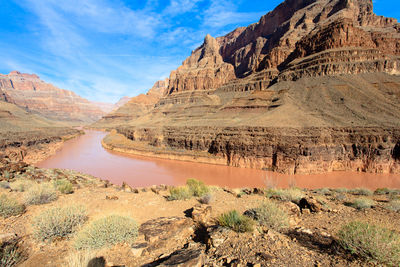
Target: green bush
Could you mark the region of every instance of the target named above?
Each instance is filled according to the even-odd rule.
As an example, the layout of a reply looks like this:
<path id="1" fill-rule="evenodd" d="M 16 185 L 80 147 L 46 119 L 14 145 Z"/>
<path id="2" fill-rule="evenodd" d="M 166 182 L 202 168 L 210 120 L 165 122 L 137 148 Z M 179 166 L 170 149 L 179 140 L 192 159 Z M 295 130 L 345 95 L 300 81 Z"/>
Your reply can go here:
<path id="1" fill-rule="evenodd" d="M 57 193 L 54 188 L 54 187 L 47 183 L 43 183 L 43 184 L 36 185 L 30 188 L 25 194 L 25 203 L 28 205 L 36 205 L 49 203 L 57 199 L 58 198 Z"/>
<path id="2" fill-rule="evenodd" d="M 351 202 L 345 204 L 347 205 L 360 210 L 364 209 L 368 209 L 372 207 L 375 203 L 372 199 L 366 198 L 359 198 L 355 199 Z"/>
<path id="3" fill-rule="evenodd" d="M 185 200 L 191 198 L 191 193 L 188 187 L 184 186 L 180 186 L 182 187 L 174 187 L 169 189 L 169 193 L 170 195 L 166 198 L 171 201 L 174 200 Z"/>
<path id="4" fill-rule="evenodd" d="M 201 181 L 199 181 L 195 179 L 188 179 L 186 183 L 192 196 L 199 197 L 201 197 L 205 195 L 210 191 L 208 187 Z"/>
<path id="5" fill-rule="evenodd" d="M 271 198 L 277 199 L 283 201 L 289 201 L 298 203 L 300 200 L 300 199 L 304 197 L 304 194 L 300 189 L 296 188 L 291 188 L 289 189 L 271 189 L 267 190 L 267 196 Z"/>
<path id="6" fill-rule="evenodd" d="M 74 192 L 73 186 L 71 182 L 66 179 L 61 179 L 57 180 L 54 180 L 53 184 L 56 189 L 63 194 L 70 194 Z"/>
<path id="7" fill-rule="evenodd" d="M 25 212 L 25 207 L 24 205 L 19 203 L 18 201 L 13 198 L 9 198 L 4 194 L 0 196 L 0 216 L 6 218 L 10 217 L 11 216 L 15 216 L 21 214 Z"/>
<path id="8" fill-rule="evenodd" d="M 289 219 L 288 214 L 277 205 L 271 201 L 265 201 L 260 207 L 253 209 L 255 213 L 257 218 L 256 218 L 258 222 L 262 225 L 268 226 L 269 227 L 277 231 L 281 230 L 288 227 L 289 225 Z"/>
<path id="9" fill-rule="evenodd" d="M 368 260 L 376 261 L 381 264 L 392 266 L 400 266 L 400 235 L 397 233 L 388 229 L 362 222 L 356 222 L 358 221 L 344 225 L 338 233 L 338 242 L 343 248 L 353 254 Z"/>
<path id="10" fill-rule="evenodd" d="M 20 179 L 10 184 L 10 186 L 13 191 L 24 192 L 38 184 L 30 180 L 24 179 Z"/>
<path id="11" fill-rule="evenodd" d="M 369 196 L 373 195 L 373 192 L 371 190 L 364 188 L 355 188 L 357 189 L 353 189 L 349 190 L 349 193 L 355 195 Z"/>
<path id="12" fill-rule="evenodd" d="M 237 232 L 248 232 L 253 231 L 254 227 L 254 221 L 250 218 L 246 216 L 242 215 L 239 214 L 235 209 L 231 211 L 220 215 L 217 220 L 219 225 L 223 227 L 229 228 Z"/>
<path id="13" fill-rule="evenodd" d="M 85 208 L 81 206 L 69 206 L 65 207 L 55 207 L 44 211 L 34 218 L 34 234 L 35 238 L 41 241 L 50 240 L 50 241 L 56 238 L 66 237 L 70 235 L 75 232 L 77 228 L 87 220 L 87 213 Z"/>
<path id="14" fill-rule="evenodd" d="M 392 200 L 394 201 L 390 201 L 387 205 L 386 208 L 395 212 L 400 212 L 400 200 Z"/>
<path id="15" fill-rule="evenodd" d="M 132 218 L 116 215 L 110 215 L 112 216 L 105 217 L 92 222 L 81 230 L 78 234 L 75 243 L 75 247 L 78 249 L 98 249 L 107 246 L 111 246 L 120 243 L 125 242 L 132 243 L 136 238 L 138 234 L 138 227 L 136 222 Z"/>

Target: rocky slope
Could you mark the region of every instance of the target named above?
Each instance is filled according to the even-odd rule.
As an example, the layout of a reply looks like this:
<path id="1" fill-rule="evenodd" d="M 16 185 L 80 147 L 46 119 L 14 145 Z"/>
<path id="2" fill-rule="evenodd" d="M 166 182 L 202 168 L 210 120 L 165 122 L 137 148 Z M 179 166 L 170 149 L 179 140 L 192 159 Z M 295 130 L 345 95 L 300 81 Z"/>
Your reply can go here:
<path id="1" fill-rule="evenodd" d="M 100 106 L 83 98 L 70 91 L 60 89 L 51 84 L 46 83 L 40 79 L 36 74 L 24 74 L 17 71 L 13 71 L 7 75 L 0 74 L 0 90 L 3 100 L 9 102 L 36 112 L 46 117 L 54 120 L 67 121 L 78 123 L 86 123 L 95 121 L 105 114 L 103 104 Z"/>
<path id="2" fill-rule="evenodd" d="M 114 111 L 102 117 L 103 118 L 90 126 L 96 128 L 111 128 L 123 125 L 147 113 L 154 108 L 154 106 L 166 92 L 168 84 L 169 79 L 164 79 L 166 80 L 157 81 L 153 86 L 146 94 L 142 94 L 132 98 L 126 97 L 122 98 L 119 102 L 114 105 L 118 108 Z M 122 105 L 119 108 L 118 105 Z"/>
<path id="3" fill-rule="evenodd" d="M 353 170 L 377 172 L 400 172 L 399 139 L 400 121 L 400 24 L 394 19 L 377 16 L 373 13 L 372 0 L 286 0 L 274 10 L 261 18 L 259 22 L 244 28 L 239 28 L 223 37 L 214 38 L 207 35 L 202 46 L 195 50 L 176 71 L 171 72 L 167 93 L 152 108 L 138 114 L 135 106 L 124 106 L 132 116 L 117 130 L 128 139 L 142 143 L 141 150 L 147 145 L 149 152 L 155 148 L 182 152 L 184 160 L 192 153 L 213 155 L 213 164 L 216 156 L 227 165 L 269 169 L 289 173 L 307 173 L 337 170 Z M 109 118 L 108 125 L 116 127 L 114 118 Z M 141 153 L 137 150 L 130 149 L 134 153 Z M 106 146 L 118 145 L 111 142 Z"/>
<path id="4" fill-rule="evenodd" d="M 82 133 L 79 130 L 73 129 L 58 121 L 52 121 L 30 111 L 22 108 L 14 104 L 5 102 L 0 100 L 0 157 L 5 155 L 14 160 L 21 160 L 26 162 L 33 163 L 42 160 L 55 152 L 62 144 L 64 140 L 69 139 Z"/>

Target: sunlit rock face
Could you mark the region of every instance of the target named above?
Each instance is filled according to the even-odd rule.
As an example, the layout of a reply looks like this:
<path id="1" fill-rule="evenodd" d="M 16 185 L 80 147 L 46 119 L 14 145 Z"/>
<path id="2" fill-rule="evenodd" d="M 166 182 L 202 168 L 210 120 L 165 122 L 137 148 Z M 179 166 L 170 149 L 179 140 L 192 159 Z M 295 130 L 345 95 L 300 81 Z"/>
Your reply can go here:
<path id="1" fill-rule="evenodd" d="M 99 106 L 77 95 L 71 91 L 60 89 L 51 84 L 44 82 L 36 74 L 25 74 L 17 71 L 13 71 L 7 75 L 0 75 L 0 89 L 8 102 L 14 103 L 17 105 L 39 113 L 44 116 L 51 119 L 83 123 L 92 122 L 99 119 L 105 112 L 101 110 Z"/>
<path id="2" fill-rule="evenodd" d="M 400 115 L 400 26 L 396 20 L 375 15 L 371 0 L 286 0 L 275 9 L 262 17 L 260 21 L 247 27 L 241 27 L 222 37 L 206 36 L 203 44 L 190 55 L 177 70 L 171 72 L 168 88 L 158 102 L 144 112 L 142 108 L 129 106 L 135 116 L 116 127 L 119 133 L 149 149 L 172 151 L 168 157 L 178 158 L 177 154 L 192 151 L 201 152 L 205 161 L 214 162 L 222 160 L 228 165 L 274 170 L 287 173 L 308 173 L 341 170 L 353 170 L 375 172 L 400 172 L 400 164 L 395 147 L 399 145 Z M 107 122 L 112 126 L 113 118 Z"/>

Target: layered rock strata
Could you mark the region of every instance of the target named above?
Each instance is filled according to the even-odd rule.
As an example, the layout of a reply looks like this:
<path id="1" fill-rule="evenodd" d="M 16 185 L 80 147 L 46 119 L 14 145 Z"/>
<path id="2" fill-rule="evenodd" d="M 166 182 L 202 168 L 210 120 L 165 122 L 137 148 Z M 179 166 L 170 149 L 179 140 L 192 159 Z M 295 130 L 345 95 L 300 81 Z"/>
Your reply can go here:
<path id="1" fill-rule="evenodd" d="M 118 127 L 118 132 L 136 144 L 141 149 L 130 148 L 132 152 L 141 154 L 147 149 L 165 157 L 182 153 L 182 159 L 187 160 L 188 156 L 198 152 L 206 162 L 208 154 L 212 163 L 221 162 L 233 166 L 269 169 L 287 173 L 308 173 L 338 170 L 350 170 L 400 173 L 398 152 L 400 121 L 400 26 L 395 19 L 378 16 L 373 13 L 372 0 L 286 0 L 274 10 L 261 18 L 259 22 L 244 28 L 239 28 L 223 37 L 214 38 L 208 35 L 201 46 L 175 71 L 171 73 L 168 88 L 164 96 L 147 111 L 126 121 L 124 125 Z M 137 110 L 132 106 L 129 113 L 136 114 Z"/>
<path id="2" fill-rule="evenodd" d="M 24 74 L 17 71 L 14 71 L 7 75 L 0 75 L 0 89 L 7 97 L 2 98 L 7 101 L 36 112 L 48 118 L 56 120 L 75 122 L 82 123 L 92 122 L 99 119 L 105 112 L 97 105 L 77 95 L 71 91 L 60 89 L 51 84 L 43 82 L 36 74 Z M 102 104 L 101 106 L 106 109 L 108 108 Z"/>

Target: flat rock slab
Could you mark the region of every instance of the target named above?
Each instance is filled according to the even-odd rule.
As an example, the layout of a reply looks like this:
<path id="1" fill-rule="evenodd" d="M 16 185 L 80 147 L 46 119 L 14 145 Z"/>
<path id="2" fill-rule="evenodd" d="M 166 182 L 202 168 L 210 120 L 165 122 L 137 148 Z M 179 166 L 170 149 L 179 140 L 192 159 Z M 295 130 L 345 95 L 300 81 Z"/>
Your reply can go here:
<path id="1" fill-rule="evenodd" d="M 144 249 L 143 253 L 148 254 L 159 255 L 159 256 L 171 254 L 174 251 L 181 248 L 191 239 L 194 232 L 194 225 L 193 221 L 189 218 L 179 217 L 163 217 L 152 220 L 146 222 L 141 225 L 139 229 L 139 235 L 143 235 L 144 239 L 147 243 L 147 247 Z"/>

